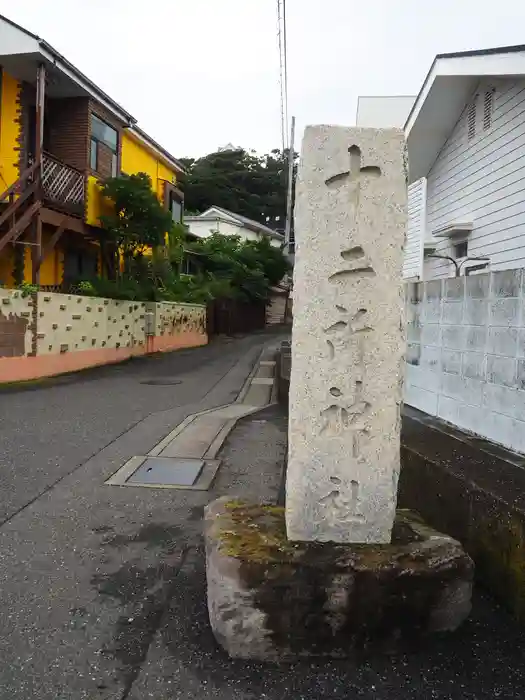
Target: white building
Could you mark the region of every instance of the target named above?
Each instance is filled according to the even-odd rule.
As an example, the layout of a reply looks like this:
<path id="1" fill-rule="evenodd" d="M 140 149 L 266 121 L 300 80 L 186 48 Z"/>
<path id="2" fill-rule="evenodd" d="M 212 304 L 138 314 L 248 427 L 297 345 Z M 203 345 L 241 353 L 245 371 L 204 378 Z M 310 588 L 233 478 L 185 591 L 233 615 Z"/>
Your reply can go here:
<path id="1" fill-rule="evenodd" d="M 416 99 L 416 96 L 359 96 L 358 100 L 356 120 L 356 126 L 368 128 L 389 128 L 394 127 L 403 128 L 407 120 Z"/>
<path id="2" fill-rule="evenodd" d="M 437 55 L 405 125 L 409 159 L 409 221 L 404 270 L 405 279 L 423 282 L 407 285 L 407 355 L 405 403 L 516 451 L 525 452 L 525 46 Z"/>
<path id="3" fill-rule="evenodd" d="M 279 247 L 284 246 L 284 236 L 268 227 L 260 223 L 216 206 L 214 206 L 197 216 L 190 216 L 184 217 L 184 223 L 188 226 L 190 235 L 200 238 L 206 238 L 215 233 L 240 236 L 242 240 L 255 241 L 268 238 L 272 246 Z"/>
<path id="4" fill-rule="evenodd" d="M 459 265 L 462 273 L 468 268 L 485 266 L 491 271 L 525 267 L 525 46 L 510 47 L 437 55 L 405 124 L 409 158 L 409 225 L 404 274 L 406 279 L 434 279 L 454 276 Z M 477 261 L 466 258 L 482 258 Z"/>

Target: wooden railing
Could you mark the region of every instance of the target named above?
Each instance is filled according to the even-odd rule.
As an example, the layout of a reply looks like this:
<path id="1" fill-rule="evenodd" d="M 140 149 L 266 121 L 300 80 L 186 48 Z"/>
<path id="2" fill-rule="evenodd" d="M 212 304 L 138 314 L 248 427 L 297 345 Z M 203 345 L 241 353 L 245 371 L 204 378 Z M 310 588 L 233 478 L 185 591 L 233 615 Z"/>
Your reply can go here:
<path id="1" fill-rule="evenodd" d="M 85 196 L 85 177 L 83 172 L 65 164 L 45 152 L 43 156 L 42 179 L 42 186 L 43 196 L 49 203 L 57 205 L 68 210 L 82 214 L 84 208 Z"/>
<path id="2" fill-rule="evenodd" d="M 0 214 L 0 227 L 7 223 L 7 231 L 0 239 L 0 253 L 8 243 L 14 243 L 22 236 L 41 206 L 41 202 L 39 198 L 40 182 L 40 169 L 36 162 L 23 171 L 16 181 L 4 192 L 0 196 L 0 203 L 7 205 Z"/>

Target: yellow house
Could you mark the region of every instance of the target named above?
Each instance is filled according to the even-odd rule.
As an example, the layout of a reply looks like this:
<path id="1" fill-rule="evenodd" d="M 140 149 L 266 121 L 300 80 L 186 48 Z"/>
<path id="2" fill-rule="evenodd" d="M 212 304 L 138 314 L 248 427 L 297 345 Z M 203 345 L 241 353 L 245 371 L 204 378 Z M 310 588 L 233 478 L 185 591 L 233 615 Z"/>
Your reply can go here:
<path id="1" fill-rule="evenodd" d="M 99 218 L 108 205 L 100 194 L 100 183 L 107 178 L 122 173 L 146 172 L 150 176 L 154 191 L 176 221 L 182 221 L 183 196 L 175 184 L 183 168 L 179 161 L 141 130 L 132 116 L 43 40 L 0 15 L 0 286 L 12 287 L 25 281 L 40 284 L 43 288 L 66 289 L 73 283 L 100 274 L 109 258 L 106 254 L 108 244 Z"/>

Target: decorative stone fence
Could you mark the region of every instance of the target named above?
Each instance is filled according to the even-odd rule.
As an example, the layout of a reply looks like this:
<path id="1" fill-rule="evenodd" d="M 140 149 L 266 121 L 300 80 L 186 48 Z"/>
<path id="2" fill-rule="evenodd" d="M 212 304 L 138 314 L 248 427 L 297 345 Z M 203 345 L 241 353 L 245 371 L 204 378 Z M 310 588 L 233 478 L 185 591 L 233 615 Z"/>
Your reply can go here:
<path id="1" fill-rule="evenodd" d="M 92 297 L 41 292 L 24 297 L 21 291 L 0 288 L 0 383 L 34 379 L 121 361 L 139 355 L 207 344 L 206 323 L 206 307 L 198 305 L 173 303 L 134 302 Z"/>

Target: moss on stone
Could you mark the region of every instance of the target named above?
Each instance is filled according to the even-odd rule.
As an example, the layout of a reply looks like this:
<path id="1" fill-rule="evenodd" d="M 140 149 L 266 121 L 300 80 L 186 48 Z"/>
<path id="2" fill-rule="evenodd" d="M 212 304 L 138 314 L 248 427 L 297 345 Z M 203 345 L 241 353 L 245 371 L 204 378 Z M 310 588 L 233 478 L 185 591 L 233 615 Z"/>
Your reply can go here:
<path id="1" fill-rule="evenodd" d="M 278 506 L 266 504 L 258 505 L 248 505 L 240 501 L 233 500 L 225 504 L 226 515 L 220 517 L 220 531 L 219 535 L 222 547 L 225 553 L 233 557 L 258 563 L 280 561 L 283 555 L 292 556 L 301 545 L 287 540 L 284 513 L 284 508 Z"/>
<path id="2" fill-rule="evenodd" d="M 349 564 L 361 570 L 372 570 L 401 565 L 414 573 L 427 567 L 427 557 L 422 549 L 419 553 L 414 546 L 425 538 L 414 527 L 425 528 L 420 516 L 407 510 L 399 511 L 395 521 L 392 543 L 387 545 L 357 544 L 331 544 L 329 548 L 318 542 L 293 542 L 287 538 L 284 507 L 267 504 L 249 504 L 235 499 L 225 503 L 223 512 L 217 519 L 217 534 L 223 553 L 250 564 L 294 562 L 313 567 L 326 566 L 332 570 L 346 569 Z"/>

